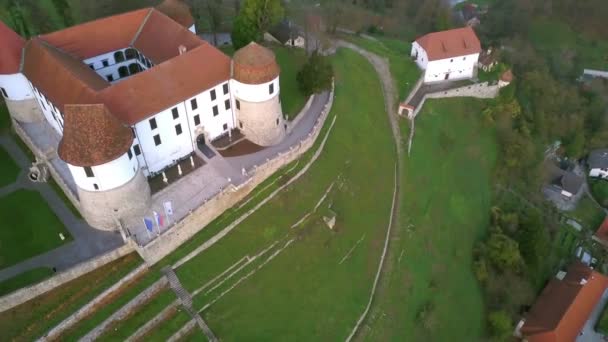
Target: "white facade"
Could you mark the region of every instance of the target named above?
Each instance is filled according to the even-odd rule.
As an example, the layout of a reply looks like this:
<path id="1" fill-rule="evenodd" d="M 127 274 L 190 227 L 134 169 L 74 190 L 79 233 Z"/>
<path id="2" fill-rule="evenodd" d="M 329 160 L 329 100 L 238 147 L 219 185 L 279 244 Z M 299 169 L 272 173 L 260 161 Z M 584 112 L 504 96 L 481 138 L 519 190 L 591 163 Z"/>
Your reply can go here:
<path id="1" fill-rule="evenodd" d="M 142 72 L 143 71 L 154 65 L 149 59 L 144 56 L 136 48 L 127 48 L 119 50 L 82 60 L 86 64 L 98 74 L 109 82 L 114 83 L 135 73 L 133 64 L 137 64 Z M 122 66 L 124 70 L 120 72 Z"/>
<path id="2" fill-rule="evenodd" d="M 424 70 L 424 81 L 425 83 L 472 78 L 475 73 L 475 68 L 477 64 L 479 56 L 479 53 L 457 56 L 449 58 L 429 61 L 427 52 L 417 42 L 413 42 L 412 46 L 411 55 L 415 60 L 420 69 Z"/>
<path id="3" fill-rule="evenodd" d="M 191 24 L 193 25 L 189 27 L 189 31 L 193 32 L 192 33 L 196 34 L 196 29 L 195 24 Z"/>
<path id="4" fill-rule="evenodd" d="M 9 100 L 17 101 L 28 100 L 33 98 L 32 90 L 27 79 L 24 75 L 20 73 L 5 75 L 0 75 L 0 94 L 4 97 Z"/>
<path id="5" fill-rule="evenodd" d="M 279 76 L 274 79 L 266 83 L 254 85 L 246 84 L 240 82 L 235 80 L 231 80 L 231 85 L 233 92 L 236 97 L 245 101 L 252 102 L 263 102 L 268 100 L 272 98 L 276 95 L 280 93 Z"/>
<path id="6" fill-rule="evenodd" d="M 304 37 L 300 36 L 295 37 L 297 38 L 292 38 L 288 40 L 287 41 L 285 44 L 286 46 L 290 46 L 295 47 L 304 48 L 305 44 L 305 40 Z"/>
<path id="7" fill-rule="evenodd" d="M 235 122 L 232 109 L 232 103 L 229 84 L 225 82 L 207 90 L 195 96 L 173 106 L 134 125 L 136 136 L 134 144 L 139 146 L 141 154 L 137 156 L 144 168 L 144 174 L 148 175 L 157 173 L 187 156 L 195 150 L 197 136 L 204 133 L 207 140 L 212 140 L 225 134 L 231 129 L 235 127 Z M 211 92 L 215 93 L 213 101 Z"/>
<path id="8" fill-rule="evenodd" d="M 46 96 L 30 83 L 32 92 L 46 121 L 54 128 L 59 135 L 63 135 L 63 127 L 64 123 L 63 118 L 63 114 L 59 111 L 58 107 L 51 102 Z"/>
<path id="9" fill-rule="evenodd" d="M 592 168 L 591 170 L 590 168 L 589 176 L 592 177 L 596 177 L 606 179 L 608 178 L 608 169 L 596 168 Z"/>
<path id="10" fill-rule="evenodd" d="M 90 172 L 88 175 L 84 167 L 79 167 L 67 164 L 74 179 L 76 184 L 81 188 L 88 191 L 103 191 L 115 189 L 129 182 L 136 174 L 139 168 L 138 160 L 133 155 L 125 154 L 114 160 L 104 164 L 90 167 Z"/>

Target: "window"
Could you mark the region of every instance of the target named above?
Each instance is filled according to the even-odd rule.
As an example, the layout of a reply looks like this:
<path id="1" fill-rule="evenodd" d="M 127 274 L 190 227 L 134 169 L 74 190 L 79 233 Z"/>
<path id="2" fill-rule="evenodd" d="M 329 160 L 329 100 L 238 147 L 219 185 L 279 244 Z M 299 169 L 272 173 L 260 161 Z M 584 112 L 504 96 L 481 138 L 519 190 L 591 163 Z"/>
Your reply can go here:
<path id="1" fill-rule="evenodd" d="M 140 146 L 137 144 L 133 146 L 133 150 L 136 156 L 139 156 L 141 153 Z"/>
<path id="2" fill-rule="evenodd" d="M 219 113 L 217 105 L 215 106 L 213 106 L 213 116 L 217 116 Z"/>
<path id="3" fill-rule="evenodd" d="M 99 188 L 97 184 L 95 182 L 93 185 L 95 190 L 99 190 Z"/>
<path id="4" fill-rule="evenodd" d="M 181 124 L 179 124 L 175 126 L 176 135 L 181 135 L 182 133 L 182 129 Z"/>
<path id="5" fill-rule="evenodd" d="M 46 105 L 45 107 L 44 102 L 41 101 L 43 100 L 39 100 L 40 103 L 43 109 L 46 110 Z"/>
<path id="6" fill-rule="evenodd" d="M 200 123 L 200 117 L 198 114 L 194 116 L 194 122 L 195 126 L 198 126 Z"/>
<path id="7" fill-rule="evenodd" d="M 159 134 L 158 134 L 153 137 L 155 145 L 157 146 L 161 144 L 161 139 Z"/>
<path id="8" fill-rule="evenodd" d="M 279 118 L 277 118 L 276 120 L 276 124 L 278 127 L 279 123 Z"/>
<path id="9" fill-rule="evenodd" d="M 157 123 L 155 119 L 156 118 L 153 118 L 149 120 L 149 122 L 151 130 L 153 130 L 157 128 Z"/>
<path id="10" fill-rule="evenodd" d="M 176 107 L 172 109 L 172 113 L 173 119 L 177 119 L 179 117 L 179 113 L 177 107 Z"/>
<path id="11" fill-rule="evenodd" d="M 127 152 L 129 160 L 131 160 L 133 156 L 133 155 L 130 149 L 127 151 Z"/>
<path id="12" fill-rule="evenodd" d="M 129 72 L 127 66 L 122 66 L 118 68 L 119 77 L 122 78 L 129 76 Z"/>
<path id="13" fill-rule="evenodd" d="M 84 169 L 85 173 L 88 178 L 90 178 L 94 177 L 94 174 L 91 167 L 85 166 Z"/>
<path id="14" fill-rule="evenodd" d="M 107 59 L 103 59 L 105 60 L 102 60 L 102 64 L 104 68 L 105 67 L 109 66 L 109 63 Z"/>
<path id="15" fill-rule="evenodd" d="M 129 65 L 129 72 L 132 76 L 133 75 L 141 71 L 141 68 L 139 64 L 137 63 L 133 63 Z"/>
<path id="16" fill-rule="evenodd" d="M 225 132 L 228 128 L 228 125 L 227 124 L 223 124 L 223 129 Z"/>
<path id="17" fill-rule="evenodd" d="M 225 83 L 223 86 L 223 93 L 224 95 L 228 94 L 229 89 L 228 87 L 228 83 Z"/>
<path id="18" fill-rule="evenodd" d="M 216 93 L 214 89 L 210 91 L 210 96 L 212 101 L 214 101 L 216 98 Z"/>
<path id="19" fill-rule="evenodd" d="M 272 84 L 269 84 L 269 94 L 273 94 L 274 90 L 274 83 L 270 83 Z"/>
<path id="20" fill-rule="evenodd" d="M 151 66 L 151 61 L 150 63 L 149 58 L 148 60 L 146 57 L 145 62 L 146 67 L 150 68 Z"/>
<path id="21" fill-rule="evenodd" d="M 118 51 L 114 53 L 114 59 L 116 63 L 119 63 L 125 60 L 125 57 L 123 52 L 122 51 Z"/>
<path id="22" fill-rule="evenodd" d="M 225 108 L 226 110 L 230 109 L 230 100 L 228 99 L 226 100 L 225 101 Z"/>
<path id="23" fill-rule="evenodd" d="M 462 60 L 466 60 L 466 56 L 462 58 L 464 59 Z"/>
<path id="24" fill-rule="evenodd" d="M 198 107 L 196 98 L 195 98 L 191 100 L 191 106 L 192 110 L 196 110 Z"/>
<path id="25" fill-rule="evenodd" d="M 240 101 L 239 100 L 235 100 L 236 104 L 236 107 L 239 111 L 240 109 Z"/>
<path id="26" fill-rule="evenodd" d="M 89 67 L 94 70 L 95 70 L 94 64 L 89 64 Z"/>
<path id="27" fill-rule="evenodd" d="M 242 130 L 243 127 L 243 125 L 242 121 L 239 121 L 239 125 Z"/>
<path id="28" fill-rule="evenodd" d="M 450 62 L 453 62 L 453 59 L 450 59 Z"/>
<path id="29" fill-rule="evenodd" d="M 127 60 L 134 59 L 138 58 L 137 57 L 137 51 L 134 49 L 130 48 L 126 50 L 125 51 L 125 56 Z"/>
<path id="30" fill-rule="evenodd" d="M 106 75 L 106 79 L 110 82 L 112 82 L 114 80 L 113 75 Z"/>
<path id="31" fill-rule="evenodd" d="M 5 98 L 9 98 L 8 97 L 6 90 L 4 88 L 0 88 L 0 90 L 2 94 Z"/>

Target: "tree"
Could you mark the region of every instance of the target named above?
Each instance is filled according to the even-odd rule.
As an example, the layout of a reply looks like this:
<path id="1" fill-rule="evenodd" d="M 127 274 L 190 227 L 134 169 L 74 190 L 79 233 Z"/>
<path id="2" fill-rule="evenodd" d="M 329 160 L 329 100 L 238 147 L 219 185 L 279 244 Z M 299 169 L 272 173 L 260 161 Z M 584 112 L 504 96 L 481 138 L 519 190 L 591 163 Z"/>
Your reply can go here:
<path id="1" fill-rule="evenodd" d="M 490 332 L 492 336 L 493 340 L 500 341 L 508 341 L 511 337 L 512 329 L 513 331 L 512 321 L 508 314 L 502 310 L 491 312 L 488 316 L 488 323 Z"/>
<path id="2" fill-rule="evenodd" d="M 490 236 L 486 243 L 486 248 L 487 256 L 490 261 L 499 271 L 518 270 L 522 262 L 522 258 L 520 254 L 518 243 L 505 234 L 498 228 Z"/>
<path id="3" fill-rule="evenodd" d="M 284 10 L 281 4 L 280 0 L 245 0 L 240 11 L 234 21 L 232 35 L 233 46 L 238 49 L 246 45 L 252 41 L 259 41 L 267 30 L 278 22 L 284 16 Z"/>
<path id="4" fill-rule="evenodd" d="M 333 75 L 333 70 L 332 66 L 327 59 L 319 54 L 315 51 L 309 58 L 297 75 L 297 80 L 300 90 L 307 96 L 326 90 L 330 89 L 331 87 Z"/>

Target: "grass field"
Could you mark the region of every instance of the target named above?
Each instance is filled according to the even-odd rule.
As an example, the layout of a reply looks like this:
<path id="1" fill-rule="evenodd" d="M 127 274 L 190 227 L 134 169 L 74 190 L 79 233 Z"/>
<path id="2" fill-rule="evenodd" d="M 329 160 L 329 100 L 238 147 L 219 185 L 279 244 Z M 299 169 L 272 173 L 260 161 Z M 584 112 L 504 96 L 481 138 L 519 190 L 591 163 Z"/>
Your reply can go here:
<path id="1" fill-rule="evenodd" d="M 419 78 L 421 73 L 415 63 L 411 60 L 410 55 L 411 45 L 409 40 L 384 37 L 375 37 L 376 41 L 353 35 L 343 35 L 341 38 L 352 42 L 369 51 L 389 59 L 391 72 L 398 88 L 399 100 L 403 102 Z"/>
<path id="2" fill-rule="evenodd" d="M 608 207 L 608 181 L 603 179 L 589 179 L 589 183 L 590 189 L 595 199 L 604 207 Z"/>
<path id="3" fill-rule="evenodd" d="M 289 48 L 281 46 L 273 45 L 273 50 L 275 54 L 277 62 L 281 69 L 280 81 L 281 102 L 283 113 L 289 120 L 293 119 L 303 107 L 306 101 L 306 96 L 299 90 L 296 77 L 299 70 L 306 61 L 306 56 L 303 49 Z"/>
<path id="4" fill-rule="evenodd" d="M 9 131 L 8 130 L 10 126 L 10 118 L 7 107 L 6 106 L 3 99 L 0 99 L 0 133 L 5 133 L 3 132 Z"/>
<path id="5" fill-rule="evenodd" d="M 5 149 L 0 146 L 0 165 L 3 165 L 0 169 L 0 187 L 8 185 L 16 181 L 18 175 L 20 170 L 18 166 Z"/>
<path id="6" fill-rule="evenodd" d="M 38 192 L 23 190 L 19 190 L 0 198 L 0 222 L 4 222 L 0 233 L 0 268 L 5 268 L 28 258 L 58 247 L 72 239 L 69 233 Z M 67 240 L 62 241 L 59 236 L 61 232 Z"/>
<path id="7" fill-rule="evenodd" d="M 573 211 L 567 212 L 563 214 L 574 219 L 580 223 L 583 227 L 583 228 L 593 232 L 595 232 L 605 217 L 606 216 L 603 210 L 597 205 L 585 194 L 583 194 L 576 207 Z"/>
<path id="8" fill-rule="evenodd" d="M 19 289 L 23 287 L 37 283 L 49 277 L 54 273 L 52 269 L 45 267 L 40 267 L 27 271 L 7 280 L 0 282 L 0 296 L 4 295 Z"/>
<path id="9" fill-rule="evenodd" d="M 394 165 L 394 149 L 383 103 L 380 84 L 371 66 L 361 57 L 350 51 L 340 50 L 334 60 L 337 75 L 336 100 L 332 111 L 338 118 L 323 153 L 305 176 L 251 216 L 221 241 L 178 269 L 177 273 L 184 286 L 191 291 L 202 285 L 248 254 L 252 256 L 278 240 L 278 245 L 269 254 L 285 246 L 287 239 L 295 238 L 294 242 L 263 268 L 251 267 L 233 277 L 220 291 L 227 289 L 250 270 L 258 271 L 203 313 L 216 334 L 227 340 L 248 338 L 280 340 L 288 338 L 299 339 L 335 340 L 345 338 L 365 306 L 377 264 L 388 219 L 392 194 Z M 335 181 L 335 185 L 322 206 L 330 204 L 337 215 L 337 224 L 333 232 L 326 227 L 317 213 L 298 227 L 291 230 L 292 225 L 313 208 L 330 184 Z M 340 260 L 356 245 L 350 257 L 340 264 Z M 204 305 L 194 297 L 195 305 L 199 308 Z M 324 312 L 325 319 L 319 319 L 318 312 Z"/>
<path id="10" fill-rule="evenodd" d="M 391 270 L 387 287 L 378 298 L 376 309 L 370 312 L 369 329 L 363 329 L 367 340 L 386 341 L 481 341 L 484 330 L 484 318 L 482 293 L 472 272 L 472 247 L 488 226 L 491 201 L 491 175 L 497 152 L 497 147 L 493 129 L 484 125 L 481 116 L 483 101 L 461 98 L 427 101 L 417 118 L 414 142 L 410 158 L 406 158 L 403 173 L 402 202 L 399 232 L 401 237 L 392 244 L 394 258 L 388 261 L 387 269 Z M 403 122 L 402 134 L 407 137 L 409 129 Z"/>
<path id="11" fill-rule="evenodd" d="M 14 341 L 31 341 L 36 339 L 88 302 L 101 292 L 109 287 L 141 263 L 141 259 L 136 253 L 132 253 L 52 290 L 42 295 L 5 312 L 0 313 L 0 330 L 2 334 L 3 340 Z"/>

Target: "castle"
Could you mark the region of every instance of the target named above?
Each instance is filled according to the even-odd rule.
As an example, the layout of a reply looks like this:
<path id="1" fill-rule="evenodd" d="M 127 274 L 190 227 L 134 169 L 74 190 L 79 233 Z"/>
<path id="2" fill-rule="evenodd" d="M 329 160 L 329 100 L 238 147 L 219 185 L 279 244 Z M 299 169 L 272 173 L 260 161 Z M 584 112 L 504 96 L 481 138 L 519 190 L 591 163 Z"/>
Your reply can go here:
<path id="1" fill-rule="evenodd" d="M 146 8 L 97 20 L 25 40 L 0 22 L 0 90 L 13 120 L 17 123 L 45 123 L 51 126 L 59 141 L 58 146 L 51 146 L 66 165 L 75 183 L 81 214 L 92 227 L 111 230 L 116 228 L 116 221 L 143 215 L 152 197 L 148 179 L 192 155 L 199 148 L 238 129 L 249 141 L 261 146 L 271 146 L 284 139 L 286 128 L 279 97 L 279 69 L 272 51 L 253 43 L 237 51 L 232 59 L 198 37 L 189 8 L 178 0 L 167 0 L 156 8 Z"/>

